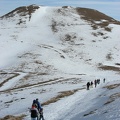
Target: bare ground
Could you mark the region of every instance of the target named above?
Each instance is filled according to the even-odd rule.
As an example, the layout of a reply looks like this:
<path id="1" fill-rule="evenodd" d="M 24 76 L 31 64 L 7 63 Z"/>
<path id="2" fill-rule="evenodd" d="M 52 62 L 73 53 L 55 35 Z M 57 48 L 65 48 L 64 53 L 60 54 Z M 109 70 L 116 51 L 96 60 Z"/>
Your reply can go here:
<path id="1" fill-rule="evenodd" d="M 110 103 L 114 101 L 118 98 L 120 98 L 120 92 L 116 93 L 115 93 L 110 96 L 108 100 L 104 105 L 110 104 Z M 114 89 L 118 87 L 120 87 L 120 83 L 118 84 L 114 84 L 103 87 L 108 89 L 110 89 L 108 90 Z"/>
<path id="2" fill-rule="evenodd" d="M 47 101 L 41 104 L 44 106 L 44 105 L 48 105 L 48 104 L 56 102 L 62 98 L 72 95 L 79 90 L 86 89 L 84 88 L 79 88 L 81 89 L 77 89 L 66 91 L 59 92 L 61 93 L 55 97 L 54 97 Z"/>
<path id="3" fill-rule="evenodd" d="M 100 66 L 99 69 L 106 70 L 115 71 L 119 73 L 120 73 L 120 67 L 112 66 L 102 65 L 104 66 Z"/>
<path id="4" fill-rule="evenodd" d="M 0 118 L 0 120 L 22 120 L 25 116 L 26 115 L 16 116 L 8 115 L 3 118 Z"/>

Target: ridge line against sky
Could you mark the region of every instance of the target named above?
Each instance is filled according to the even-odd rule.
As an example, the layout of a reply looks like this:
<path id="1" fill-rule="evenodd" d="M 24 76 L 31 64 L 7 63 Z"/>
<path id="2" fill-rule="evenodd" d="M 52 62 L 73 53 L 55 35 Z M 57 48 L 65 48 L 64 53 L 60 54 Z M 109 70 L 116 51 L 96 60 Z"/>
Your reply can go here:
<path id="1" fill-rule="evenodd" d="M 89 8 L 97 10 L 115 19 L 120 21 L 120 17 L 119 13 L 120 9 L 120 0 L 59 0 L 61 1 L 55 0 L 0 0 L 0 16 L 7 14 L 9 12 L 10 12 L 16 8 L 22 6 L 27 6 L 33 4 L 39 5 L 50 6 L 65 6 L 82 7 Z"/>

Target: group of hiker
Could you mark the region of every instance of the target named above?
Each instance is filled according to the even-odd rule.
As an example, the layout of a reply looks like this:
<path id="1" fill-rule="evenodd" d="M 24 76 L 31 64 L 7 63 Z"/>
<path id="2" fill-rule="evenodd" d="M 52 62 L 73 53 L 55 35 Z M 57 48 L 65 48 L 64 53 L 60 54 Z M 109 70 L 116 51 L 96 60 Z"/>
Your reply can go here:
<path id="1" fill-rule="evenodd" d="M 38 98 L 34 100 L 33 99 L 32 107 L 30 109 L 31 116 L 31 120 L 44 120 L 43 112 L 43 108 L 42 108 L 40 103 L 38 99 Z"/>
<path id="2" fill-rule="evenodd" d="M 45 120 L 43 114 L 43 108 L 42 108 L 40 103 L 38 99 L 38 98 L 34 100 L 33 99 L 32 107 L 30 109 L 31 116 L 31 120 Z M 97 84 L 100 84 L 100 79 L 95 79 L 93 83 L 93 81 L 89 82 L 87 82 L 86 87 L 87 85 L 87 89 L 88 91 L 91 85 L 93 87 L 94 84 L 96 88 Z M 105 83 L 105 77 L 103 80 L 103 83 Z"/>
<path id="3" fill-rule="evenodd" d="M 100 79 L 95 79 L 93 83 L 93 81 L 89 82 L 87 82 L 86 87 L 87 85 L 87 89 L 88 91 L 91 85 L 93 88 L 93 84 L 94 84 L 96 88 L 97 84 L 100 84 Z M 105 82 L 105 77 L 103 80 L 104 84 Z"/>

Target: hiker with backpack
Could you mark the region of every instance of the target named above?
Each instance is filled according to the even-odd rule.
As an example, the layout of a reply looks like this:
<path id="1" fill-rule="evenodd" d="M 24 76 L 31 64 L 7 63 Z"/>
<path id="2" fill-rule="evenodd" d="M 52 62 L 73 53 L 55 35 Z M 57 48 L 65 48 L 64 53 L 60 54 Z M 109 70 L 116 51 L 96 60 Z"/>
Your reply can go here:
<path id="1" fill-rule="evenodd" d="M 35 105 L 32 105 L 32 108 L 30 109 L 31 115 L 31 120 L 38 120 L 38 116 L 39 114 L 38 110 Z"/>
<path id="2" fill-rule="evenodd" d="M 39 112 L 41 108 L 41 105 L 38 99 L 38 97 L 35 101 L 34 99 L 32 105 L 36 105 Z"/>
<path id="3" fill-rule="evenodd" d="M 39 112 L 41 108 L 41 105 L 37 97 L 35 104 L 36 102 L 38 109 Z"/>

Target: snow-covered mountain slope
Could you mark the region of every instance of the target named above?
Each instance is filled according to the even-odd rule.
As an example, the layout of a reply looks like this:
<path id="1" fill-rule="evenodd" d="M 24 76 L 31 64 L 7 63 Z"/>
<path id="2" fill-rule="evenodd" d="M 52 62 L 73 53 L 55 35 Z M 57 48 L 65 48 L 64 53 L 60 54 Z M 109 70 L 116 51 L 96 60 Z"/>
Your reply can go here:
<path id="1" fill-rule="evenodd" d="M 92 114 L 94 118 L 95 111 L 100 111 L 96 108 L 107 101 L 107 96 L 98 106 L 93 104 L 79 113 L 79 110 L 72 116 L 69 115 L 71 111 L 70 107 L 75 107 L 80 104 L 78 103 L 84 100 L 86 95 L 90 98 L 84 102 L 81 108 L 84 108 L 88 102 L 94 101 L 96 103 L 100 101 L 97 98 L 106 89 L 101 88 L 110 82 L 117 81 L 115 82 L 119 83 L 120 75 L 120 45 L 119 41 L 120 37 L 120 22 L 98 11 L 86 8 L 75 8 L 66 6 L 60 7 L 53 7 L 32 5 L 30 6 L 20 7 L 1 17 L 0 18 L 0 50 L 1 52 L 0 59 L 0 111 L 1 109 L 0 118 L 9 115 L 25 114 L 27 115 L 26 119 L 29 119 L 29 113 L 27 108 L 31 106 L 32 100 L 35 98 L 40 98 L 41 103 L 45 106 L 45 114 L 46 118 L 50 117 L 52 111 L 49 111 L 50 108 L 54 108 L 57 104 L 61 104 L 52 114 L 51 120 L 57 120 L 62 119 L 66 120 L 69 119 L 79 120 L 80 116 L 88 116 L 83 112 L 89 111 L 93 105 L 95 109 Z M 103 84 L 97 88 L 93 88 L 90 92 L 90 95 L 88 95 L 88 91 L 85 90 L 85 86 L 87 81 L 92 81 L 99 78 L 101 79 L 106 78 L 108 83 Z M 62 96 L 69 96 L 61 100 L 57 100 L 53 102 L 55 104 L 50 104 L 52 98 L 57 99 L 57 95 L 64 92 L 67 94 Z M 65 114 L 63 114 L 64 111 L 69 111 Z M 66 109 L 62 111 L 64 108 L 66 104 Z M 21 103 L 21 107 L 17 105 Z M 93 120 L 93 118 L 89 118 L 89 120 Z M 92 91 L 94 94 L 92 97 Z M 83 98 L 78 98 L 81 96 Z M 16 111 L 16 106 L 18 107 Z M 103 118 L 98 119 L 103 120 Z M 101 110 L 105 108 L 103 107 Z"/>

